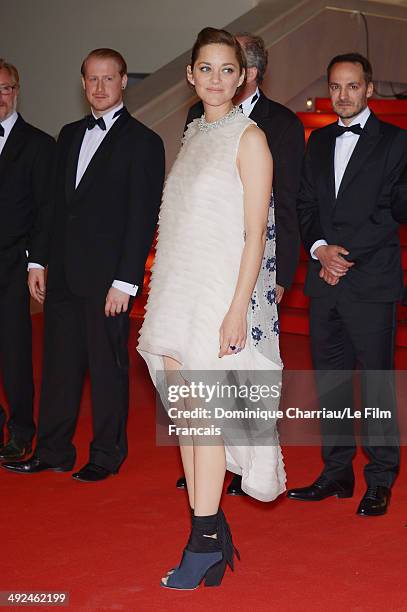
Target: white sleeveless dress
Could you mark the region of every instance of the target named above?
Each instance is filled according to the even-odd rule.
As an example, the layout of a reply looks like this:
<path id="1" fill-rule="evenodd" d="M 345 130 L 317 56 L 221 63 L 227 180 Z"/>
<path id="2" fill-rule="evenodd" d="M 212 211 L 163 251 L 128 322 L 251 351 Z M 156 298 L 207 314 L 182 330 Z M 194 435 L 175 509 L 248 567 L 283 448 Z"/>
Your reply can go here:
<path id="1" fill-rule="evenodd" d="M 159 234 L 144 322 L 140 332 L 138 350 L 147 363 L 153 381 L 157 386 L 157 372 L 164 369 L 163 356 L 172 357 L 180 363 L 182 371 L 264 371 L 281 374 L 282 364 L 279 353 L 277 309 L 275 299 L 275 235 L 273 201 L 270 205 L 266 247 L 261 269 L 248 312 L 248 334 L 245 348 L 239 353 L 219 358 L 219 329 L 231 303 L 237 282 L 244 240 L 243 188 L 237 168 L 236 161 L 240 138 L 247 127 L 257 125 L 236 108 L 224 119 L 212 126 L 197 119 L 190 123 L 184 137 L 182 146 L 166 182 L 159 218 Z M 260 501 L 270 501 L 284 491 L 286 479 L 275 421 L 273 427 L 277 443 L 261 446 L 229 444 L 225 438 L 227 469 L 242 476 L 242 489 Z M 273 407 L 278 408 L 278 399 Z"/>

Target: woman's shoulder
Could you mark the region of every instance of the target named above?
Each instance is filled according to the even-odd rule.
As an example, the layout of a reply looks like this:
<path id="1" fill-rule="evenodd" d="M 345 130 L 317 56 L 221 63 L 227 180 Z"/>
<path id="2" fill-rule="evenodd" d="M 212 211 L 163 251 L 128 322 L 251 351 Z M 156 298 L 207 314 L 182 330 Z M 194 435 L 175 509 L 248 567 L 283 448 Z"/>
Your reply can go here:
<path id="1" fill-rule="evenodd" d="M 237 130 L 240 134 L 241 138 L 253 140 L 261 140 L 264 135 L 263 130 L 258 127 L 257 123 L 245 115 L 241 111 L 236 119 L 235 125 Z"/>
<path id="2" fill-rule="evenodd" d="M 184 144 L 195 134 L 196 134 L 199 128 L 198 126 L 199 122 L 199 118 L 193 120 L 189 123 L 188 124 L 184 132 L 182 139 L 182 144 Z"/>
<path id="3" fill-rule="evenodd" d="M 243 129 L 243 130 L 250 126 L 254 126 L 255 127 L 257 126 L 256 122 L 251 119 L 245 115 L 242 111 L 238 111 L 235 117 L 235 120 L 231 122 L 233 126 L 234 125 L 239 127 L 239 129 Z"/>
<path id="4" fill-rule="evenodd" d="M 243 112 L 239 114 L 242 124 L 249 126 L 252 126 L 257 127 L 257 123 L 254 120 L 247 116 L 246 116 Z"/>
<path id="5" fill-rule="evenodd" d="M 247 117 L 243 116 L 245 118 L 242 122 L 242 131 L 241 142 L 254 143 L 252 144 L 267 142 L 265 135 L 262 129 L 258 126 L 256 122 Z"/>
<path id="6" fill-rule="evenodd" d="M 271 153 L 267 141 L 265 134 L 261 128 L 259 128 L 255 122 L 249 119 L 241 133 L 241 137 L 239 141 L 239 157 L 243 156 L 247 159 L 253 160 L 265 157 L 271 157 Z"/>
<path id="7" fill-rule="evenodd" d="M 225 124 L 220 131 L 220 134 L 224 135 L 228 140 L 237 138 L 240 142 L 242 136 L 248 131 L 259 131 L 259 129 L 254 121 L 247 117 L 240 111 Z"/>

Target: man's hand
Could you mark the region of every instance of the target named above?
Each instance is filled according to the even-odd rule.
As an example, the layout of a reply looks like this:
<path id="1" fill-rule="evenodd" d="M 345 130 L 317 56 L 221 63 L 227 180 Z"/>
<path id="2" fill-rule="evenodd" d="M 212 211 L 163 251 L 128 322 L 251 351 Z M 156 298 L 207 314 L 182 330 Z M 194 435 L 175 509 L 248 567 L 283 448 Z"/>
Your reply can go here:
<path id="1" fill-rule="evenodd" d="M 343 277 L 354 264 L 354 262 L 347 262 L 341 255 L 349 255 L 348 251 L 342 247 L 337 245 L 321 245 L 314 251 L 314 255 L 318 258 L 323 268 L 331 275 L 335 277 Z"/>
<path id="2" fill-rule="evenodd" d="M 119 290 L 111 286 L 106 298 L 105 309 L 105 316 L 114 316 L 119 313 L 127 311 L 130 296 L 126 293 Z"/>
<path id="3" fill-rule="evenodd" d="M 42 304 L 44 303 L 46 290 L 45 279 L 45 273 L 44 269 L 38 268 L 31 268 L 28 273 L 28 285 L 30 293 L 33 299 Z"/>
<path id="4" fill-rule="evenodd" d="M 285 288 L 283 286 L 276 284 L 276 303 L 279 305 L 283 297 Z"/>
<path id="5" fill-rule="evenodd" d="M 319 273 L 320 278 L 321 278 L 330 285 L 335 285 L 339 282 L 340 278 L 329 273 L 325 268 L 321 268 L 320 272 Z"/>

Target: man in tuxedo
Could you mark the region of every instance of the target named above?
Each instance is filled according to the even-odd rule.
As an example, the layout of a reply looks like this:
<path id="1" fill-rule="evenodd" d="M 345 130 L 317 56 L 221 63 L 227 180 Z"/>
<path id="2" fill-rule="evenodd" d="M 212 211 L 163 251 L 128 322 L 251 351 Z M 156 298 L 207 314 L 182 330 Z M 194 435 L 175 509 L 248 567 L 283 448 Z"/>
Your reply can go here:
<path id="1" fill-rule="evenodd" d="M 407 161 L 407 133 L 395 126 L 380 121 L 369 109 L 368 100 L 373 94 L 372 69 L 369 61 L 358 53 L 336 56 L 328 65 L 328 84 L 333 107 L 339 118 L 338 122 L 312 132 L 307 148 L 298 203 L 300 230 L 305 247 L 310 256 L 305 292 L 310 296 L 310 329 L 313 360 L 322 407 L 339 411 L 352 406 L 353 397 L 352 370 L 358 365 L 361 370 L 362 402 L 361 434 L 363 447 L 370 460 L 364 470 L 367 488 L 356 513 L 363 516 L 381 515 L 387 511 L 391 487 L 399 470 L 399 450 L 393 378 L 396 304 L 402 288 L 401 258 L 397 224 L 391 216 L 391 199 L 392 189 Z M 321 419 L 324 468 L 319 478 L 310 486 L 288 491 L 288 497 L 296 500 L 319 501 L 329 496 L 348 497 L 353 496 L 354 480 L 352 461 L 355 453 L 354 420 L 346 418 L 342 420 Z M 390 411 L 391 418 L 376 418 L 365 410 L 368 406 Z"/>
<path id="2" fill-rule="evenodd" d="M 55 211 L 49 210 L 48 222 L 44 224 L 44 244 L 50 239 L 49 255 L 32 252 L 30 260 L 29 284 L 32 295 L 40 302 L 44 301 L 45 287 L 43 267 L 48 264 L 45 310 L 44 366 L 37 449 L 31 461 L 5 463 L 4 468 L 19 473 L 35 473 L 45 470 L 70 471 L 75 463 L 75 450 L 72 440 L 75 429 L 85 373 L 89 368 L 92 394 L 93 434 L 89 462 L 72 477 L 87 482 L 100 481 L 117 472 L 127 454 L 126 424 L 128 407 L 128 357 L 129 313 L 133 298 L 142 288 L 146 261 L 153 239 L 160 202 L 165 168 L 163 144 L 159 136 L 131 116 L 123 105 L 123 92 L 127 83 L 127 69 L 123 56 L 111 49 L 96 49 L 87 56 L 82 65 L 82 83 L 92 112 L 88 117 L 63 127 L 58 140 L 55 179 Z"/>
<path id="3" fill-rule="evenodd" d="M 266 97 L 260 87 L 267 69 L 268 55 L 263 39 L 257 36 L 245 32 L 235 35 L 244 51 L 247 63 L 246 83 L 233 102 L 242 108 L 244 114 L 252 119 L 265 133 L 273 158 L 274 168 L 273 189 L 275 208 L 276 242 L 276 302 L 280 304 L 285 289 L 291 287 L 298 263 L 300 240 L 296 205 L 305 145 L 303 125 L 296 115 L 286 107 Z M 226 491 L 231 495 L 244 495 L 241 486 L 241 476 L 235 475 Z M 185 127 L 193 120 L 200 117 L 204 111 L 202 102 L 200 101 L 190 108 Z M 186 488 L 185 477 L 177 480 L 177 488 Z"/>
<path id="4" fill-rule="evenodd" d="M 0 365 L 3 377 L 4 388 L 9 408 L 8 431 L 9 435 L 7 444 L 3 445 L 4 412 L 0 406 L 0 459 L 19 459 L 31 452 L 31 442 L 35 432 L 33 417 L 33 386 L 30 303 L 27 282 L 27 251 L 30 252 L 36 239 L 36 228 L 49 191 L 49 176 L 54 152 L 55 142 L 52 137 L 27 123 L 16 111 L 19 88 L 19 74 L 14 66 L 0 59 Z"/>

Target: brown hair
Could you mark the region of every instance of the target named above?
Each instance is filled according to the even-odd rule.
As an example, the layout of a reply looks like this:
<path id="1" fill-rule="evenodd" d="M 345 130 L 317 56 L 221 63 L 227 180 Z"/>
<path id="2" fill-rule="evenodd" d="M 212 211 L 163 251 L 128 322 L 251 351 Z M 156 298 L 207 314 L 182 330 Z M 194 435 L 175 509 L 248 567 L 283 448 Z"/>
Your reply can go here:
<path id="1" fill-rule="evenodd" d="M 238 62 L 241 74 L 246 68 L 246 59 L 240 45 L 234 36 L 226 30 L 207 27 L 200 31 L 192 49 L 190 65 L 192 70 L 198 57 L 200 49 L 204 46 L 212 44 L 223 44 L 230 47 L 234 50 L 237 62 Z"/>
<path id="2" fill-rule="evenodd" d="M 88 54 L 83 61 L 81 67 L 81 73 L 83 77 L 85 76 L 86 66 L 86 62 L 92 57 L 103 59 L 111 59 L 115 60 L 118 65 L 119 71 L 121 76 L 127 75 L 127 65 L 122 55 L 117 51 L 113 49 L 107 48 L 99 48 L 95 49 Z"/>
<path id="3" fill-rule="evenodd" d="M 361 54 L 356 52 L 352 52 L 335 56 L 330 62 L 327 69 L 327 76 L 329 82 L 331 70 L 335 64 L 342 63 L 356 63 L 360 64 L 362 68 L 365 81 L 367 85 L 372 81 L 372 66 L 369 60 Z"/>
<path id="4" fill-rule="evenodd" d="M 5 61 L 4 59 L 0 58 L 0 70 L 6 70 L 9 74 L 11 78 L 15 81 L 15 85 L 19 86 L 19 74 L 17 68 L 13 65 Z"/>

